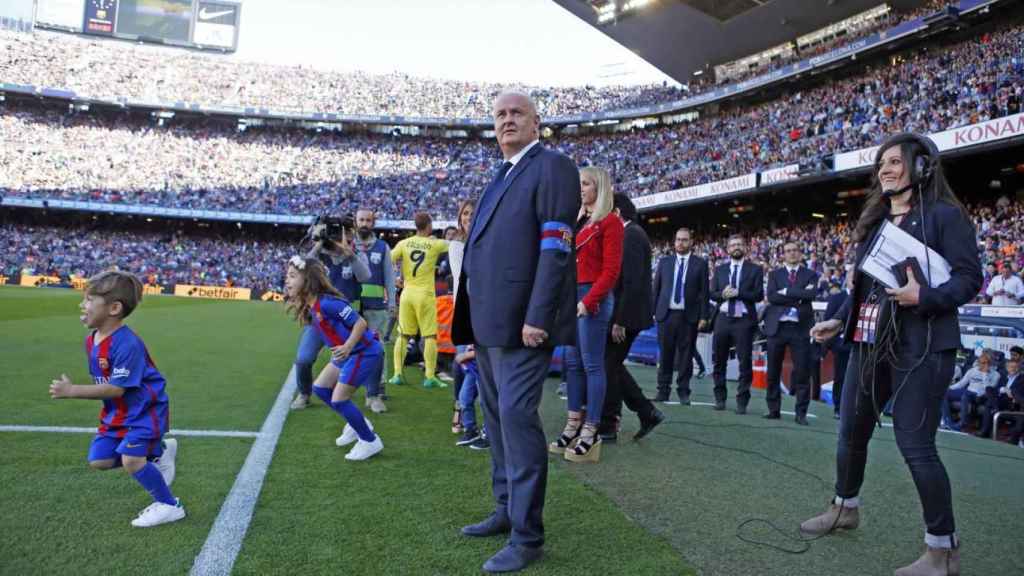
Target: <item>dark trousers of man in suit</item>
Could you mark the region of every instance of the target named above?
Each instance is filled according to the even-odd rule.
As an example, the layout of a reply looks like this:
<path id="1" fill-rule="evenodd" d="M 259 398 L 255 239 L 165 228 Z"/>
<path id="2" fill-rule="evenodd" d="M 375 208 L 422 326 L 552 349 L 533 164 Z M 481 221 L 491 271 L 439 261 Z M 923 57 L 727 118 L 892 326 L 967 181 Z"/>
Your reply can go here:
<path id="1" fill-rule="evenodd" d="M 996 392 L 995 388 L 986 386 L 984 398 L 984 407 L 982 411 L 981 424 L 979 435 L 985 437 L 991 437 L 993 434 L 993 418 L 996 412 L 1008 410 L 1012 408 L 1012 403 L 1009 397 Z"/>
<path id="2" fill-rule="evenodd" d="M 779 321 L 776 335 L 767 338 L 767 385 L 766 400 L 769 413 L 778 414 L 781 408 L 781 377 L 786 347 L 790 348 L 793 367 L 790 380 L 790 387 L 796 392 L 796 413 L 797 417 L 806 415 L 810 400 L 810 386 L 808 370 L 810 361 L 810 351 L 809 332 L 801 329 L 798 323 Z"/>
<path id="3" fill-rule="evenodd" d="M 616 343 L 609 337 L 605 353 L 607 380 L 607 387 L 600 431 L 604 433 L 615 432 L 618 419 L 621 415 L 621 407 L 623 403 L 640 418 L 641 422 L 647 422 L 652 418 L 656 409 L 652 402 L 646 397 L 624 363 L 639 331 L 626 330 L 624 342 Z"/>
<path id="4" fill-rule="evenodd" d="M 735 346 L 739 365 L 739 380 L 736 391 L 737 409 L 745 410 L 750 398 L 750 389 L 752 382 L 752 350 L 754 331 L 754 322 L 750 317 L 732 318 L 721 312 L 716 318 L 713 342 L 714 384 L 714 393 L 716 404 L 725 403 L 727 393 L 726 382 L 726 372 L 730 348 Z"/>
<path id="5" fill-rule="evenodd" d="M 664 321 L 658 323 L 659 361 L 657 375 L 658 399 L 667 399 L 671 390 L 672 369 L 677 369 L 677 391 L 682 401 L 688 399 L 691 392 L 690 383 L 693 373 L 693 357 L 698 333 L 697 324 L 689 323 L 684 310 L 670 310 Z"/>
<path id="6" fill-rule="evenodd" d="M 536 548 L 544 544 L 543 509 L 545 498 L 548 457 L 546 441 L 538 412 L 544 382 L 549 367 L 552 351 L 548 348 L 523 348 L 477 347 L 481 403 L 489 436 L 492 461 L 492 490 L 496 503 L 496 515 L 510 519 L 513 529 L 510 539 L 511 544 Z M 513 492 L 509 494 L 509 475 L 514 470 L 516 475 Z"/>

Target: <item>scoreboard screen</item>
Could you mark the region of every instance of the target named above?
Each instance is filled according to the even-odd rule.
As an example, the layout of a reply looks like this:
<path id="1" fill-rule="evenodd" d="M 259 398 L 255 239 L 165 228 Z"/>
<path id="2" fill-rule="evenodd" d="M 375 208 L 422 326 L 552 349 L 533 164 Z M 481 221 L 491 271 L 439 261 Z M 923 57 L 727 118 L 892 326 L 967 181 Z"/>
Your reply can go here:
<path id="1" fill-rule="evenodd" d="M 242 3 L 238 0 L 0 0 L 0 25 L 12 19 L 11 14 L 18 11 L 30 13 L 34 7 L 36 14 L 35 25 L 50 29 L 143 42 L 221 52 L 233 52 L 237 49 Z"/>
<path id="2" fill-rule="evenodd" d="M 190 29 L 193 17 L 192 10 L 193 0 L 119 0 L 117 12 L 116 29 L 117 34 L 166 40 L 183 43 L 190 42 Z"/>

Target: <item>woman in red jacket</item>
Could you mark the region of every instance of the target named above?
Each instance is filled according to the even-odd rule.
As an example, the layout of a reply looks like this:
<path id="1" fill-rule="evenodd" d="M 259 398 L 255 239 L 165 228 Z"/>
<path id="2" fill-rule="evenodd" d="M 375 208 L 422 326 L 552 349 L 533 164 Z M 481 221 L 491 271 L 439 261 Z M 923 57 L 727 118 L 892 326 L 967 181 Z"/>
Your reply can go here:
<path id="1" fill-rule="evenodd" d="M 600 453 L 600 438 L 597 434 L 606 389 L 605 346 L 614 304 L 613 290 L 620 272 L 624 227 L 619 217 L 612 213 L 613 195 L 610 175 L 606 169 L 586 166 L 580 172 L 582 196 L 582 207 L 576 229 L 576 253 L 578 293 L 577 322 L 577 345 L 568 347 L 565 354 L 568 397 L 568 421 L 561 435 L 549 448 L 552 453 L 563 453 L 567 460 L 578 462 L 598 461 Z M 584 416 L 584 402 L 589 407 Z"/>

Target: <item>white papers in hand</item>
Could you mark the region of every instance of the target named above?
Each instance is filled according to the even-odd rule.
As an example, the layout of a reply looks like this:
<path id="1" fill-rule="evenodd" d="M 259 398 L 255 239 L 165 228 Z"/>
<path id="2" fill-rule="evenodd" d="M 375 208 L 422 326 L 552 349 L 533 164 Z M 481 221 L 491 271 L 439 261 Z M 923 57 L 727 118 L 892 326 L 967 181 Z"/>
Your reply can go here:
<path id="1" fill-rule="evenodd" d="M 890 289 L 900 287 L 897 279 L 891 270 L 892 266 L 909 258 L 916 258 L 925 276 L 929 277 L 926 264 L 930 263 L 931 268 L 930 279 L 930 287 L 938 287 L 950 279 L 950 265 L 942 256 L 891 222 L 886 221 L 875 238 L 859 269 Z"/>

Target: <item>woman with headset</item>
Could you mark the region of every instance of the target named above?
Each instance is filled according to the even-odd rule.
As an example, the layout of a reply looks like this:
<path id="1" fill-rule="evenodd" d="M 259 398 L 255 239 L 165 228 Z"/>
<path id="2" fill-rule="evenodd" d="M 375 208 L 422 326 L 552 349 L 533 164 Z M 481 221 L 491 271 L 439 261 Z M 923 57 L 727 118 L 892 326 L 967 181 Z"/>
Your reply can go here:
<path id="1" fill-rule="evenodd" d="M 860 490 L 863 483 L 868 443 L 878 423 L 880 410 L 891 398 L 895 439 L 913 477 L 921 503 L 926 526 L 924 554 L 912 564 L 895 571 L 896 576 L 959 575 L 959 541 L 955 528 L 949 479 L 936 449 L 935 436 L 942 416 L 941 405 L 952 379 L 956 352 L 961 343 L 957 308 L 973 299 L 981 289 L 982 275 L 974 226 L 944 176 L 935 144 L 929 138 L 914 134 L 897 134 L 887 139 L 878 150 L 875 163 L 875 181 L 853 235 L 857 243 L 853 290 L 834 319 L 815 324 L 810 335 L 821 343 L 841 333 L 852 346 L 841 403 L 837 463 L 836 496 L 824 513 L 800 524 L 802 532 L 820 537 L 837 529 L 855 529 L 859 523 Z M 888 288 L 860 270 L 872 244 L 885 223 L 895 225 L 932 249 L 949 264 L 950 279 L 939 285 L 931 286 L 931 260 L 921 263 L 917 273 L 905 264 L 897 266 L 906 277 L 897 288 Z"/>

